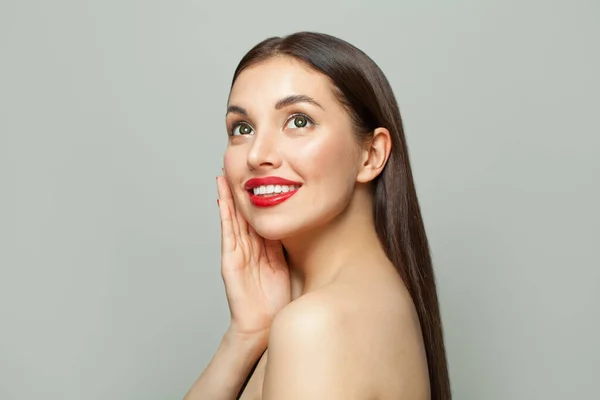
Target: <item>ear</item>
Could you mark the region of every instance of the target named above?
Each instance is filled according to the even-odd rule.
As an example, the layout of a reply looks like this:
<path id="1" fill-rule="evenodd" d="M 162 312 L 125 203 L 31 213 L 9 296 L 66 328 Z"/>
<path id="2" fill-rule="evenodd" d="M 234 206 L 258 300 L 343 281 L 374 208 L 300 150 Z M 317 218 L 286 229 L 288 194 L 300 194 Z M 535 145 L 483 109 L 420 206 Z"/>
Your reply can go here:
<path id="1" fill-rule="evenodd" d="M 361 152 L 361 167 L 360 167 L 356 178 L 357 182 L 366 183 L 371 181 L 377 177 L 381 172 L 386 164 L 390 154 L 392 144 L 390 132 L 385 128 L 380 127 L 374 130 L 372 138 L 366 142 Z"/>

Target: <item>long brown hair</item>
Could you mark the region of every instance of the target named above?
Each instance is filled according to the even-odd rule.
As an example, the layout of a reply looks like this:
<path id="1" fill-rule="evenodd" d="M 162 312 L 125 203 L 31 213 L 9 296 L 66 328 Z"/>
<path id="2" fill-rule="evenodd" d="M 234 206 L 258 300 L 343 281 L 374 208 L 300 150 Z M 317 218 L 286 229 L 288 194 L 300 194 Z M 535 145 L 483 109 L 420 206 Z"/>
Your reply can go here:
<path id="1" fill-rule="evenodd" d="M 450 386 L 436 286 L 429 248 L 414 184 L 399 108 L 389 82 L 375 62 L 359 49 L 340 39 L 326 34 L 310 32 L 300 32 L 284 37 L 273 37 L 260 42 L 243 57 L 235 71 L 232 86 L 240 73 L 246 68 L 274 56 L 289 56 L 301 61 L 330 78 L 337 98 L 346 108 L 354 123 L 359 140 L 369 140 L 377 127 L 387 128 L 391 135 L 392 144 L 390 156 L 381 174 L 371 182 L 374 198 L 373 209 L 376 231 L 388 257 L 392 261 L 412 296 L 420 322 L 426 351 L 432 400 L 451 400 Z"/>

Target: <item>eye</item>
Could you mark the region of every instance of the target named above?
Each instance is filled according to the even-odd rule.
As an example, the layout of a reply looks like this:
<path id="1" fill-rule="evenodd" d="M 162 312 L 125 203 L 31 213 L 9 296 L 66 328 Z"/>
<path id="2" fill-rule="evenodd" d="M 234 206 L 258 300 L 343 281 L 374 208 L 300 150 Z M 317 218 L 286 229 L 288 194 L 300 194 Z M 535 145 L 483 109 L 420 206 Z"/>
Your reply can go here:
<path id="1" fill-rule="evenodd" d="M 297 114 L 297 115 L 292 116 L 286 126 L 286 128 L 290 128 L 294 129 L 299 128 L 304 128 L 306 127 L 310 124 L 314 124 L 312 120 L 305 115 L 301 114 Z"/>
<path id="2" fill-rule="evenodd" d="M 247 135 L 251 133 L 252 129 L 248 124 L 244 123 L 239 123 L 235 125 L 231 131 L 230 135 L 232 136 Z"/>

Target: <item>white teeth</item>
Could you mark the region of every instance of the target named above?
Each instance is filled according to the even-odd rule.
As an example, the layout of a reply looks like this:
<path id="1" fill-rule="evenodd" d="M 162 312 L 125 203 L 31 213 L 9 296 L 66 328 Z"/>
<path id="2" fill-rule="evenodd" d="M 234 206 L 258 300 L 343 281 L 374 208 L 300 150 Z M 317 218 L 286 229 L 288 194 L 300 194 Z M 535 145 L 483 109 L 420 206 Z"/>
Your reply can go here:
<path id="1" fill-rule="evenodd" d="M 265 185 L 253 188 L 254 195 L 277 194 L 282 193 L 286 193 L 298 189 L 301 185 Z"/>

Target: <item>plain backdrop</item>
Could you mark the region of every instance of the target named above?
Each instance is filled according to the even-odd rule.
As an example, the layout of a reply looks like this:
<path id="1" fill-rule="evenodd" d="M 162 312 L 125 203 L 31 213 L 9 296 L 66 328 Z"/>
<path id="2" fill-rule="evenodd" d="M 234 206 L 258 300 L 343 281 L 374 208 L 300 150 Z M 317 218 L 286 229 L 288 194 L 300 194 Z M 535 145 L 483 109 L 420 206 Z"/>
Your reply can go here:
<path id="1" fill-rule="evenodd" d="M 454 399 L 600 399 L 600 257 L 597 251 L 600 237 L 600 132 L 598 119 L 600 84 L 600 3 L 596 1 L 372 1 L 287 1 L 78 0 L 32 1 L 0 0 L 0 400 L 43 399 L 181 399 L 213 355 L 230 319 L 220 273 L 220 234 L 215 177 L 220 171 L 226 140 L 224 113 L 232 72 L 243 54 L 262 39 L 308 29 L 333 34 L 361 48 L 377 62 L 391 82 L 403 115 L 416 183 L 435 264 Z"/>

